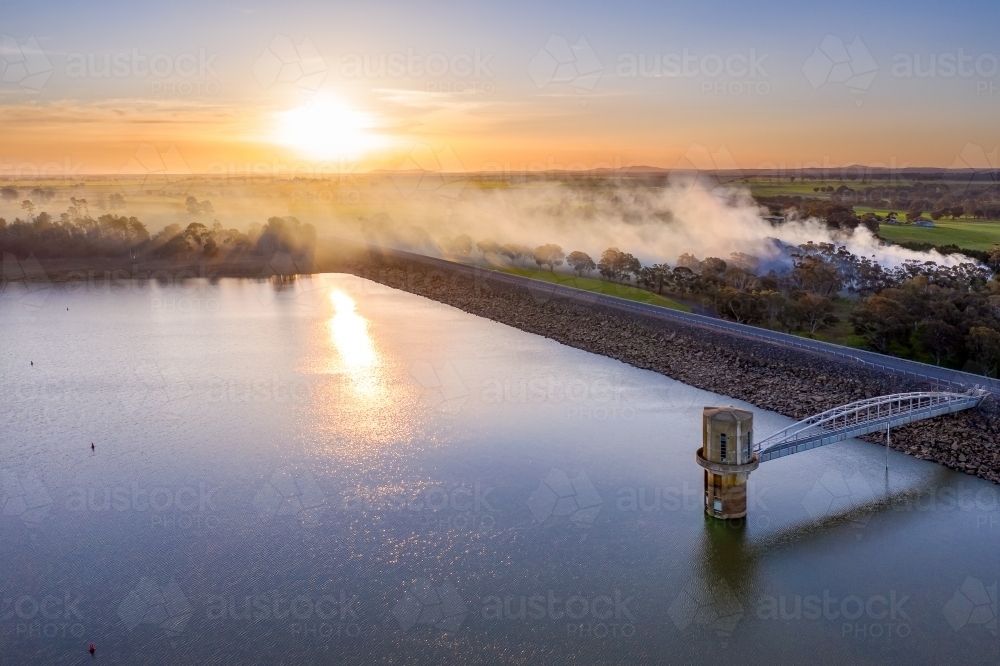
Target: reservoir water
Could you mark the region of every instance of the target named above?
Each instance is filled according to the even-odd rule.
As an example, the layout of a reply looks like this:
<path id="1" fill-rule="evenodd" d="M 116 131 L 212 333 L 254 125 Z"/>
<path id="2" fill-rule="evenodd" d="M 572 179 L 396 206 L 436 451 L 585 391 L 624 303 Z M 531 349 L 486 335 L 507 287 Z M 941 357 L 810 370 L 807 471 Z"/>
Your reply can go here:
<path id="1" fill-rule="evenodd" d="M 875 445 L 855 440 L 765 463 L 750 478 L 748 520 L 732 526 L 704 517 L 701 468 L 695 464 L 704 405 L 742 403 L 349 275 L 320 275 L 287 283 L 235 280 L 69 285 L 7 285 L 0 300 L 0 662 L 14 664 L 91 663 L 86 645 L 97 644 L 97 662 L 185 664 L 430 663 L 888 663 L 992 663 L 1000 659 L 997 613 L 1000 525 L 997 488 L 984 481 L 899 454 Z M 755 408 L 755 431 L 764 436 L 791 420 Z"/>

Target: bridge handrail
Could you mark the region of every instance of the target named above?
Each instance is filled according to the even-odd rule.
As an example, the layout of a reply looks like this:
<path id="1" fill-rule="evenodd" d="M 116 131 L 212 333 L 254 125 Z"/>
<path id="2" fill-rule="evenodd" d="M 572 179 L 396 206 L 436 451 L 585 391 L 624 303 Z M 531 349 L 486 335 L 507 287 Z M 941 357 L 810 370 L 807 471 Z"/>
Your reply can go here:
<path id="1" fill-rule="evenodd" d="M 762 453 L 772 448 L 782 446 L 806 438 L 800 436 L 806 431 L 822 428 L 831 423 L 835 426 L 838 419 L 843 418 L 845 427 L 906 414 L 910 414 L 948 403 L 960 404 L 969 403 L 969 407 L 976 406 L 988 395 L 987 391 L 977 389 L 965 393 L 943 392 L 915 392 L 895 394 L 866 399 L 833 408 L 807 418 L 785 427 L 755 443 L 753 448 L 756 453 Z M 850 414 L 855 416 L 852 423 L 849 418 Z M 861 413 L 865 413 L 865 419 L 860 418 Z M 874 407 L 875 413 L 870 413 Z"/>

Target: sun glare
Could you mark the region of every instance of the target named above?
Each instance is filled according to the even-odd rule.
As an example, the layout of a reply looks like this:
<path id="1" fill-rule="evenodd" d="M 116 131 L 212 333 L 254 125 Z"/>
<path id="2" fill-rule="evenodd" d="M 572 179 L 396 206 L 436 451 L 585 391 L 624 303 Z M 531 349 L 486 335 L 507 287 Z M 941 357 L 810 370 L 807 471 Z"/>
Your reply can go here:
<path id="1" fill-rule="evenodd" d="M 330 328 L 334 344 L 338 352 L 342 365 L 348 376 L 356 393 L 369 398 L 377 393 L 379 385 L 378 369 L 379 357 L 368 328 L 368 321 L 356 312 L 356 305 L 353 299 L 344 292 L 338 290 L 331 293 L 330 299 L 334 308 L 334 315 L 330 322 Z"/>
<path id="2" fill-rule="evenodd" d="M 372 118 L 367 114 L 331 98 L 318 98 L 305 105 L 279 114 L 275 141 L 307 157 L 315 159 L 332 160 L 342 158 L 355 159 L 384 144 L 384 138 L 370 132 L 374 124 Z"/>

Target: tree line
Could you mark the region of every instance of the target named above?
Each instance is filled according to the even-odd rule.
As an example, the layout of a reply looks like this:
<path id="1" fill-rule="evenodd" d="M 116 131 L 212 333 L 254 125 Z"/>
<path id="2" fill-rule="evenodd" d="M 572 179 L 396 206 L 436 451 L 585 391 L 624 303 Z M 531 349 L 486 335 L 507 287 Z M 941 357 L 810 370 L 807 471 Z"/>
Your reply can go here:
<path id="1" fill-rule="evenodd" d="M 548 244 L 532 247 L 486 239 L 474 243 L 467 235 L 443 241 L 444 253 L 469 256 L 474 246 L 484 261 L 492 255 L 518 265 L 534 264 L 550 272 L 564 265 L 581 278 L 596 273 L 605 280 L 646 289 L 652 292 L 710 304 L 719 316 L 738 322 L 812 336 L 844 320 L 864 345 L 876 351 L 996 376 L 1000 369 L 1000 283 L 992 273 L 1000 268 L 1000 248 L 993 250 L 988 267 L 971 262 L 949 267 L 930 262 L 910 261 L 891 268 L 830 243 L 809 243 L 785 249 L 787 265 L 763 270 L 760 258 L 740 252 L 731 253 L 727 260 L 717 257 L 698 258 L 685 252 L 672 265 L 664 262 L 643 266 L 635 256 L 616 247 L 608 247 L 597 260 L 579 249 L 566 253 L 559 245 Z"/>
<path id="2" fill-rule="evenodd" d="M 293 217 L 270 217 L 265 224 L 253 223 L 246 234 L 234 228 L 227 229 L 216 219 L 211 226 L 196 221 L 184 226 L 175 223 L 152 235 L 137 217 L 108 213 L 94 217 L 90 213 L 85 199 L 71 198 L 70 207 L 57 218 L 44 211 L 36 214 L 33 201 L 25 200 L 26 219 L 18 218 L 9 223 L 0 217 L 0 251 L 24 257 L 34 255 L 39 258 L 143 258 L 189 260 L 199 258 L 231 257 L 243 253 L 272 255 L 276 252 L 307 253 L 315 246 L 316 228 Z M 209 201 L 195 202 L 201 212 L 210 207 Z"/>

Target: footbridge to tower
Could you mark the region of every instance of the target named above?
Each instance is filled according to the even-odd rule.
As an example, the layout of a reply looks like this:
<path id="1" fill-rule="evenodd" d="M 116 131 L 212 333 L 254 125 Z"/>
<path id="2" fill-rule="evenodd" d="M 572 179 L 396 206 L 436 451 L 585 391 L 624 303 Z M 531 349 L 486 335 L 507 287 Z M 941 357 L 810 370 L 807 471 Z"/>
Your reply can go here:
<path id="1" fill-rule="evenodd" d="M 890 428 L 976 407 L 990 394 L 984 390 L 973 390 L 965 393 L 947 392 L 914 392 L 886 395 L 854 402 L 834 408 L 804 419 L 754 443 L 753 448 L 761 463 L 778 458 L 867 434 L 884 431 Z"/>
<path id="2" fill-rule="evenodd" d="M 743 518 L 746 514 L 746 486 L 749 476 L 761 463 L 867 434 L 884 431 L 888 434 L 891 428 L 979 406 L 992 393 L 976 388 L 965 392 L 914 392 L 886 395 L 845 404 L 802 420 L 759 440 L 753 437 L 753 415 L 750 411 L 732 407 L 706 407 L 703 414 L 703 441 L 695 460 L 705 469 L 705 512 L 717 518 Z"/>

